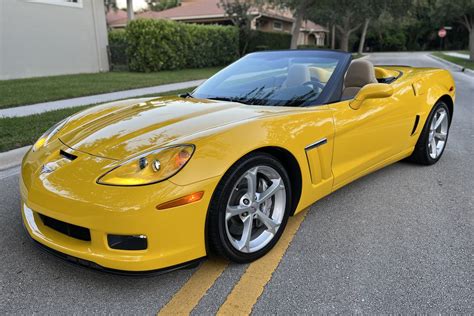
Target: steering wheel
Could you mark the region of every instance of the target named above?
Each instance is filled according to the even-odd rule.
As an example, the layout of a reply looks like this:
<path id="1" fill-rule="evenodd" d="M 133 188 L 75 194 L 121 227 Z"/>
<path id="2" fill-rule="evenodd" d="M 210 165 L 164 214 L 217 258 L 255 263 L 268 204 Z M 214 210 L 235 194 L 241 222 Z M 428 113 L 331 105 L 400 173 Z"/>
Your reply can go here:
<path id="1" fill-rule="evenodd" d="M 316 80 L 311 80 L 306 82 L 305 83 L 304 81 L 303 86 L 307 86 L 313 88 L 313 89 L 317 87 L 318 88 L 321 90 L 323 90 L 325 86 L 320 82 Z"/>

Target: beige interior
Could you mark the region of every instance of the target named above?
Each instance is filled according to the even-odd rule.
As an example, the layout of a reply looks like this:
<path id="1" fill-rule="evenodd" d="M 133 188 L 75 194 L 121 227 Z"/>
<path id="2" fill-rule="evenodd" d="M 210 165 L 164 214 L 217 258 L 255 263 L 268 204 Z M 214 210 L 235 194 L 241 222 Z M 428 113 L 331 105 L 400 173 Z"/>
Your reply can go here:
<path id="1" fill-rule="evenodd" d="M 355 60 L 351 62 L 351 63 L 347 71 L 344 82 L 344 89 L 342 95 L 342 99 L 350 99 L 354 98 L 361 88 L 365 85 L 378 82 L 376 78 L 375 73 L 374 67 L 372 63 L 366 60 Z"/>
<path id="2" fill-rule="evenodd" d="M 316 78 L 319 82 L 326 83 L 328 82 L 330 77 L 331 77 L 332 72 L 320 67 L 309 67 L 310 76 Z"/>
<path id="3" fill-rule="evenodd" d="M 298 64 L 294 64 L 289 68 L 287 78 L 283 84 L 283 86 L 287 88 L 296 87 L 300 86 L 307 82 L 311 80 L 310 73 L 308 68 L 306 65 Z"/>
<path id="4" fill-rule="evenodd" d="M 399 74 L 400 73 L 394 70 L 381 68 L 382 67 L 374 67 L 375 71 L 375 75 L 377 79 L 393 78 L 398 76 Z"/>

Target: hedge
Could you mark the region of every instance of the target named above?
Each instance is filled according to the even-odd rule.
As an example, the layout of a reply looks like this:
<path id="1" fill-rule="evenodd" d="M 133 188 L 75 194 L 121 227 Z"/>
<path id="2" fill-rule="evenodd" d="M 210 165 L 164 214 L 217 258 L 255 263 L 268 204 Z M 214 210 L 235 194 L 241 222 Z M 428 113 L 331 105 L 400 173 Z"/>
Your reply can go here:
<path id="1" fill-rule="evenodd" d="M 127 47 L 126 34 L 124 30 L 113 30 L 109 32 L 108 36 L 110 52 L 111 64 L 114 65 L 127 65 L 128 61 L 127 60 L 127 56 L 126 51 Z"/>
<path id="2" fill-rule="evenodd" d="M 129 69 L 133 71 L 149 72 L 187 68 L 199 68 L 225 65 L 234 61 L 238 56 L 238 32 L 234 27 L 188 24 L 164 20 L 138 19 L 130 22 L 125 30 L 126 38 Z"/>
<path id="3" fill-rule="evenodd" d="M 247 53 L 250 52 L 265 50 L 270 50 L 289 49 L 291 44 L 291 34 L 280 32 L 266 32 L 255 30 L 250 31 L 250 37 L 248 41 L 248 45 L 246 51 Z M 242 50 L 242 45 L 245 45 L 245 41 L 241 37 L 240 44 Z"/>

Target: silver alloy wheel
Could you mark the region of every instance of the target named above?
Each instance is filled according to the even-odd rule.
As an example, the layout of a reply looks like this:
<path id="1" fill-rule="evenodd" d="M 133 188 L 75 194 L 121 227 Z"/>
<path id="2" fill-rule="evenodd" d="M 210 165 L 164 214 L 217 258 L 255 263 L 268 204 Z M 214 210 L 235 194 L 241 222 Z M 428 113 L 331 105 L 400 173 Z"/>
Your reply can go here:
<path id="1" fill-rule="evenodd" d="M 261 165 L 247 170 L 239 179 L 234 186 L 231 194 L 227 203 L 225 218 L 225 224 L 227 236 L 233 247 L 239 251 L 246 253 L 253 253 L 265 247 L 275 236 L 284 218 L 286 205 L 286 193 L 284 181 L 278 172 L 271 167 Z"/>
<path id="2" fill-rule="evenodd" d="M 448 118 L 448 114 L 445 108 L 441 108 L 437 109 L 433 116 L 431 121 L 429 134 L 428 141 L 428 146 L 429 154 L 432 159 L 436 159 L 442 153 L 447 141 L 448 129 L 449 125 Z"/>

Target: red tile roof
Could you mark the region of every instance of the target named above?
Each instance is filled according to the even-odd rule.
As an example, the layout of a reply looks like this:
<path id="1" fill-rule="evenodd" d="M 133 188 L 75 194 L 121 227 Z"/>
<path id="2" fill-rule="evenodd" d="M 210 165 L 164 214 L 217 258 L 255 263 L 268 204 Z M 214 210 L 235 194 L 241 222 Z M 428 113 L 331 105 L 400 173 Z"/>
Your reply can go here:
<path id="1" fill-rule="evenodd" d="M 224 9 L 218 6 L 220 0 L 182 0 L 180 6 L 162 11 L 157 12 L 151 11 L 144 12 L 138 15 L 141 17 L 164 18 L 172 19 L 181 18 L 186 18 L 200 16 L 225 16 L 225 12 Z"/>
<path id="2" fill-rule="evenodd" d="M 219 4 L 220 0 L 182 0 L 180 6 L 162 11 L 147 11 L 135 14 L 137 18 L 167 19 L 178 20 L 185 20 L 209 18 L 218 18 L 227 16 L 224 10 Z M 266 7 L 262 11 L 257 8 L 252 10 L 256 14 L 260 13 L 273 18 L 285 20 L 292 22 L 294 20 L 292 13 L 288 10 L 284 10 Z M 125 11 L 120 10 L 118 11 L 112 11 L 107 14 L 107 22 L 109 26 L 116 27 L 125 26 L 127 22 L 127 15 Z M 305 21 L 302 25 L 301 30 L 308 31 L 327 32 L 327 29 L 311 21 Z"/>
<path id="3" fill-rule="evenodd" d="M 108 12 L 107 11 L 106 17 L 107 25 L 112 26 L 110 27 L 117 26 L 125 26 L 127 22 L 128 18 L 127 17 L 127 12 L 122 10 L 118 10 L 116 11 L 112 10 Z"/>
<path id="4" fill-rule="evenodd" d="M 328 32 L 328 30 L 327 28 L 313 22 L 309 20 L 305 20 L 302 24 L 301 29 L 305 31 L 320 32 Z"/>

